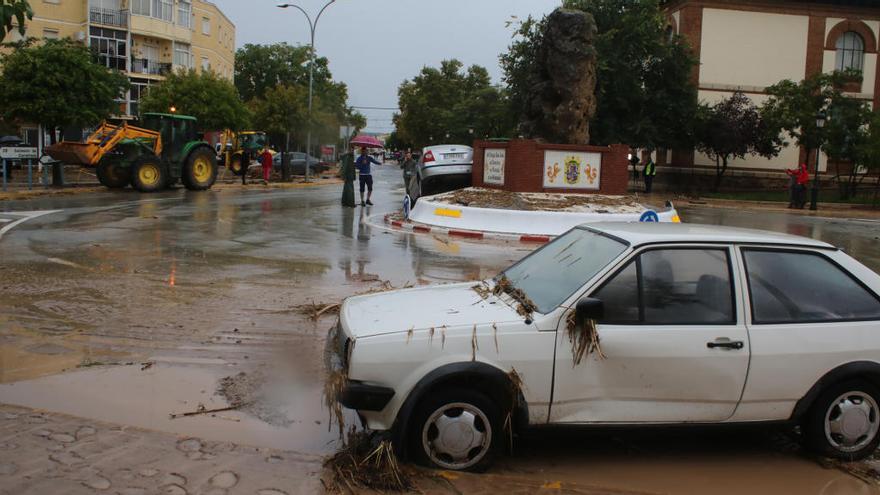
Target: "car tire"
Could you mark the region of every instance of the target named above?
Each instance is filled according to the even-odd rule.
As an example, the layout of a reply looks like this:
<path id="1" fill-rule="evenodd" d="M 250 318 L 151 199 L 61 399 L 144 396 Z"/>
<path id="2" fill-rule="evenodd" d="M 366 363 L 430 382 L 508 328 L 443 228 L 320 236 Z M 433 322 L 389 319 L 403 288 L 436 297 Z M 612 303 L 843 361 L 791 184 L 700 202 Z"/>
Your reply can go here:
<path id="1" fill-rule="evenodd" d="M 413 415 L 408 437 L 410 450 L 416 461 L 426 466 L 447 470 L 483 472 L 492 464 L 503 442 L 501 415 L 500 408 L 486 395 L 474 390 L 455 388 L 446 388 L 431 393 L 423 399 Z M 445 436 L 447 441 L 443 442 Z"/>
<path id="2" fill-rule="evenodd" d="M 874 385 L 862 380 L 854 380 L 839 383 L 829 387 L 821 393 L 812 406 L 802 426 L 805 435 L 806 445 L 812 452 L 824 456 L 847 461 L 856 461 L 871 455 L 876 449 L 880 440 L 880 392 Z"/>
<path id="3" fill-rule="evenodd" d="M 208 148 L 198 148 L 190 154 L 184 165 L 182 177 L 183 184 L 188 190 L 197 191 L 203 191 L 211 188 L 216 180 L 218 169 L 215 156 Z"/>

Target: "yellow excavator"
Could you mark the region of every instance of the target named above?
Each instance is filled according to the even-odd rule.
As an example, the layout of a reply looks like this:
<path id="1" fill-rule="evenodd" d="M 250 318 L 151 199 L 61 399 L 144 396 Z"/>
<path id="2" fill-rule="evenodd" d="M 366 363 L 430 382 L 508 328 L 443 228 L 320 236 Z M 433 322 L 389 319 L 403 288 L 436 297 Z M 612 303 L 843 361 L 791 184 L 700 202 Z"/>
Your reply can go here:
<path id="1" fill-rule="evenodd" d="M 220 137 L 219 143 L 220 147 L 219 154 L 219 162 L 226 167 L 236 175 L 241 175 L 246 172 L 251 161 L 256 159 L 268 142 L 266 133 L 259 131 L 248 131 L 234 132 L 230 130 L 224 130 Z"/>
<path id="2" fill-rule="evenodd" d="M 96 174 L 101 184 L 109 188 L 123 188 L 129 185 L 142 192 L 155 192 L 171 186 L 179 180 L 190 190 L 205 190 L 213 186 L 217 175 L 217 161 L 213 148 L 198 135 L 196 128 L 197 122 L 194 117 L 171 114 L 148 113 L 143 115 L 139 126 L 133 126 L 126 123 L 119 125 L 104 123 L 83 143 L 65 141 L 51 146 L 46 150 L 50 156 L 65 163 L 96 168 Z"/>

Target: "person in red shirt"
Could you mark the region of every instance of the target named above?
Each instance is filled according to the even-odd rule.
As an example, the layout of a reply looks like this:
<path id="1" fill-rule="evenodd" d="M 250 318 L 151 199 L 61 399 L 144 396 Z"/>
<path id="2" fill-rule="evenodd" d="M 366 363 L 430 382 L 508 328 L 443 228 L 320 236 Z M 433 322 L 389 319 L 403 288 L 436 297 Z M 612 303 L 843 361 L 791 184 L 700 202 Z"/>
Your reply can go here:
<path id="1" fill-rule="evenodd" d="M 273 155 L 266 146 L 260 156 L 260 161 L 262 166 L 263 178 L 263 184 L 268 185 L 270 177 L 273 164 Z"/>
<path id="2" fill-rule="evenodd" d="M 786 170 L 786 173 L 792 178 L 791 183 L 791 192 L 789 208 L 794 208 L 803 209 L 806 203 L 806 192 L 809 181 L 809 174 L 806 164 L 802 163 L 797 170 Z"/>

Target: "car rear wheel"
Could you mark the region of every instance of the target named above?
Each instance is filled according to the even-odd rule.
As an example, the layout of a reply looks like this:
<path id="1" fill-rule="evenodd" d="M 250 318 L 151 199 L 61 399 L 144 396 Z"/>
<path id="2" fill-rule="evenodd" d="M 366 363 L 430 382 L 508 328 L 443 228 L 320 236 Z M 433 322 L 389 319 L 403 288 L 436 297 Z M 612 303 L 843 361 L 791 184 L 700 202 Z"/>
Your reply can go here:
<path id="1" fill-rule="evenodd" d="M 811 450 L 818 454 L 847 461 L 861 460 L 873 453 L 880 442 L 880 393 L 874 385 L 864 381 L 848 381 L 830 387 L 820 394 L 809 413 L 804 426 L 807 443 Z"/>
<path id="2" fill-rule="evenodd" d="M 449 388 L 431 394 L 415 412 L 410 432 L 411 452 L 415 452 L 416 460 L 425 465 L 438 468 L 452 470 L 483 471 L 492 463 L 501 441 L 500 411 L 490 398 L 479 392 L 465 389 Z"/>

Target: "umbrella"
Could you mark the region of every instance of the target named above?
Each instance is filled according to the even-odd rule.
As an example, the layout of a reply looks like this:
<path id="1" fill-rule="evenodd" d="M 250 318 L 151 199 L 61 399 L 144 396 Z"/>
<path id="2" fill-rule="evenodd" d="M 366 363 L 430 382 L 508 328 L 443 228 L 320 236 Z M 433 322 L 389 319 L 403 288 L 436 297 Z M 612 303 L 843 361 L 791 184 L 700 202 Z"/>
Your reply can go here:
<path id="1" fill-rule="evenodd" d="M 351 140 L 350 144 L 354 147 L 355 146 L 371 148 L 384 148 L 384 144 L 379 140 L 372 136 L 364 135 L 360 135 Z"/>

